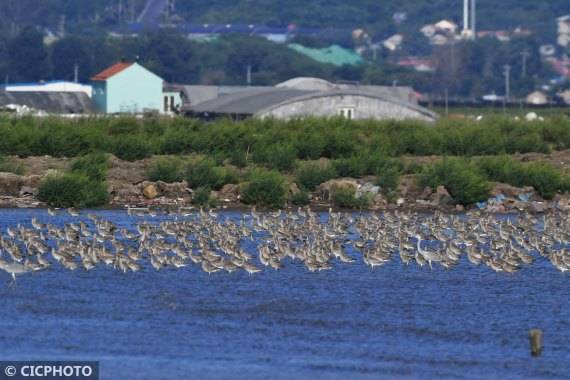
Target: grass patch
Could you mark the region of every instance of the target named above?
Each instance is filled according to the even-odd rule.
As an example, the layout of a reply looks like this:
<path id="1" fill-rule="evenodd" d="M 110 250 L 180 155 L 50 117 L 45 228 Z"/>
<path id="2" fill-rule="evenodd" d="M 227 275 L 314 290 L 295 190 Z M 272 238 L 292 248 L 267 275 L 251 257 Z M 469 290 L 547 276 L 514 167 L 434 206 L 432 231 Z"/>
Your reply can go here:
<path id="1" fill-rule="evenodd" d="M 0 172 L 12 173 L 15 174 L 19 175 L 23 175 L 25 174 L 25 170 L 23 166 L 21 165 L 10 162 L 8 158 L 0 156 Z"/>

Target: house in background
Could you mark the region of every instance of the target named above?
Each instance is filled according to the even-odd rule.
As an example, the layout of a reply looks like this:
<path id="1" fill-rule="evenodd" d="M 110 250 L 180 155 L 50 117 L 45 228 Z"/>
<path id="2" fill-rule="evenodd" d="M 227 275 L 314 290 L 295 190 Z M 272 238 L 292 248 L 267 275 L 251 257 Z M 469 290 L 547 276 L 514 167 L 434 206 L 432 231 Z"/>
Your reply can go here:
<path id="1" fill-rule="evenodd" d="M 530 105 L 541 106 L 548 104 L 548 100 L 547 95 L 540 91 L 535 91 L 526 96 L 526 103 Z"/>
<path id="2" fill-rule="evenodd" d="M 93 94 L 92 98 L 95 106 L 98 112 L 109 114 L 124 113 L 133 113 L 154 112 L 165 113 L 165 102 L 163 94 L 163 79 L 145 68 L 136 62 L 132 63 L 121 61 L 103 71 L 91 78 L 93 90 Z"/>
<path id="3" fill-rule="evenodd" d="M 186 100 L 186 95 L 184 85 L 174 84 L 169 83 L 165 82 L 163 86 L 163 104 L 161 112 L 162 113 L 170 115 L 178 114 Z"/>

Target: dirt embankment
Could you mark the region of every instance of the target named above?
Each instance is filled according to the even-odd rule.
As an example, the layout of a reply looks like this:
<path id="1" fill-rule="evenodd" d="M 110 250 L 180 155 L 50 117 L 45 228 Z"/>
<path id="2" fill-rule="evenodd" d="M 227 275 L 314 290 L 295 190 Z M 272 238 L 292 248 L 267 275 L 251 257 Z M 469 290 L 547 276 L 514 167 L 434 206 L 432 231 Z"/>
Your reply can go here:
<path id="1" fill-rule="evenodd" d="M 111 207 L 138 206 L 185 206 L 191 203 L 193 192 L 186 182 L 168 184 L 161 182 L 154 183 L 146 181 L 146 171 L 158 157 L 132 162 L 124 161 L 112 156 L 110 160 L 107 178 L 108 189 L 111 196 Z M 331 206 L 330 192 L 332 188 L 349 186 L 361 193 L 370 193 L 374 208 L 399 207 L 408 207 L 420 209 L 431 209 L 435 208 L 454 209 L 453 201 L 445 188 L 429 189 L 418 189 L 414 175 L 402 176 L 395 198 L 386 199 L 374 184 L 374 178 L 368 177 L 357 179 L 347 178 L 328 181 L 311 194 L 311 205 L 318 208 Z M 44 206 L 36 198 L 38 187 L 42 179 L 51 171 L 67 171 L 71 164 L 72 159 L 43 156 L 26 158 L 8 157 L 7 162 L 23 169 L 23 175 L 0 172 L 0 207 L 40 207 Z M 534 195 L 527 197 L 532 190 L 528 188 L 519 189 L 503 184 L 496 184 L 490 195 L 501 198 L 500 204 L 492 205 L 498 211 L 531 208 L 536 212 L 551 206 Z M 523 162 L 543 161 L 570 172 L 570 149 L 546 154 L 530 153 L 511 156 Z M 239 184 L 229 184 L 219 191 L 211 193 L 216 198 L 221 207 L 239 207 L 240 189 Z M 402 157 L 405 161 L 419 165 L 428 164 L 442 158 L 437 156 L 422 156 L 420 157 Z M 290 195 L 298 191 L 297 186 L 292 182 L 289 187 Z M 558 196 L 555 200 L 556 204 L 566 202 L 564 196 Z"/>

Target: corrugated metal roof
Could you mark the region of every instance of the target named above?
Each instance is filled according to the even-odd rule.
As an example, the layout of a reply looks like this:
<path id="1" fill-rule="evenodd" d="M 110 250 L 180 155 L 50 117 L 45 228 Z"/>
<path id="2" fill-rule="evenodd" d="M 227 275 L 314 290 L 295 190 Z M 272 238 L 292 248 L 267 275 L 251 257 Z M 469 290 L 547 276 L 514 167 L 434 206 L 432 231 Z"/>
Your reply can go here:
<path id="1" fill-rule="evenodd" d="M 18 105 L 24 105 L 34 109 L 56 114 L 82 114 L 93 113 L 94 109 L 90 98 L 83 92 L 12 92 L 0 91 L 0 107 L 11 104 Z"/>
<path id="2" fill-rule="evenodd" d="M 307 91 L 287 88 L 277 88 L 270 87 L 266 88 L 259 88 L 249 89 L 221 96 L 212 100 L 206 101 L 190 107 L 190 110 L 195 113 L 235 114 L 244 115 L 252 115 L 264 109 L 280 103 L 284 101 L 312 93 L 311 91 Z"/>
<path id="3" fill-rule="evenodd" d="M 348 89 L 337 89 L 326 91 L 313 91 L 301 90 L 283 87 L 252 89 L 221 96 L 215 99 L 203 102 L 188 108 L 191 113 L 200 114 L 254 115 L 285 104 L 299 101 L 303 101 L 321 97 L 343 96 L 350 95 L 368 97 L 388 102 L 411 109 L 431 118 L 437 118 L 437 115 L 425 108 L 398 98 L 375 92 L 364 91 L 358 88 Z"/>
<path id="4" fill-rule="evenodd" d="M 119 62 L 104 70 L 91 78 L 91 80 L 96 81 L 105 81 L 111 77 L 121 72 L 132 65 L 133 65 L 133 63 L 123 62 Z"/>

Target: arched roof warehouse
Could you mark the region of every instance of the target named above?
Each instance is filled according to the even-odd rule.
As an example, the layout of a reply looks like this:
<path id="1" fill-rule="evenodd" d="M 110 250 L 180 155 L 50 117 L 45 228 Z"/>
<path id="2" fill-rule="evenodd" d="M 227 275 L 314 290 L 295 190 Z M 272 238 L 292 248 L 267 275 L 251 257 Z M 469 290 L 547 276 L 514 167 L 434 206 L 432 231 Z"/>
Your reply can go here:
<path id="1" fill-rule="evenodd" d="M 356 88 L 319 91 L 303 90 L 286 87 L 268 87 L 251 89 L 221 96 L 217 98 L 191 106 L 186 110 L 187 114 L 208 119 L 219 117 L 230 117 L 239 119 L 249 117 L 273 117 L 283 119 L 314 116 L 319 117 L 334 117 L 346 110 L 351 110 L 351 118 L 358 119 L 413 119 L 425 121 L 433 121 L 437 119 L 437 115 L 425 108 L 398 98 Z"/>

